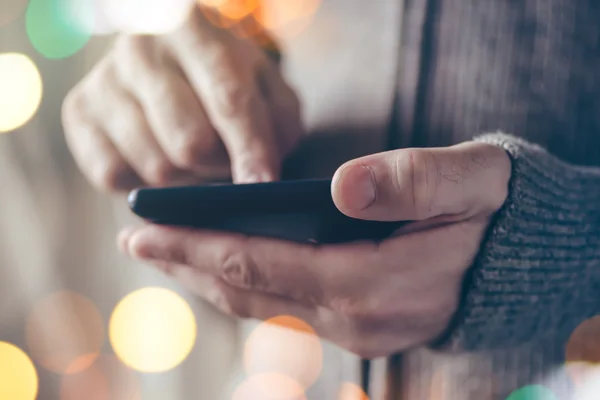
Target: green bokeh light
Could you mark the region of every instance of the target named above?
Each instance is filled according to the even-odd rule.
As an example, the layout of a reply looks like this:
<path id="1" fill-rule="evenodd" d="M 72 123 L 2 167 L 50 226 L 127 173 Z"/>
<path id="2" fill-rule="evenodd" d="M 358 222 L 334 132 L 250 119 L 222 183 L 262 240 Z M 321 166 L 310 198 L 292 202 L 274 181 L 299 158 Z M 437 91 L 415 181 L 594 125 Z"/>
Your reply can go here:
<path id="1" fill-rule="evenodd" d="M 543 386 L 539 385 L 530 385 L 522 388 L 512 393 L 506 400 L 558 400 L 558 397 L 549 389 Z"/>
<path id="2" fill-rule="evenodd" d="M 30 0 L 26 14 L 26 28 L 29 39 L 36 50 L 47 58 L 56 59 L 66 58 L 81 50 L 89 40 L 91 36 L 89 30 L 84 28 L 86 22 L 91 21 L 93 11 L 89 1 L 81 0 Z"/>

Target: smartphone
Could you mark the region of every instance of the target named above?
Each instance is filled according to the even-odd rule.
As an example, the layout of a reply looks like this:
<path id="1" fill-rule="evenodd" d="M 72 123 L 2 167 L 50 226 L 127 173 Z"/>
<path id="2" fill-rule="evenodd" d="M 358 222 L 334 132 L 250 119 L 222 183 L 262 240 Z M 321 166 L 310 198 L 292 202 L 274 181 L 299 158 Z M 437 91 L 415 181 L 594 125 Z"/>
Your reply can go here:
<path id="1" fill-rule="evenodd" d="M 360 220 L 346 216 L 336 208 L 331 195 L 331 179 L 303 180 L 250 184 L 218 184 L 180 187 L 141 189 L 131 192 L 129 199 L 129 206 L 136 215 L 150 222 L 157 224 L 241 233 L 247 235 L 268 237 L 298 242 L 319 243 L 339 243 L 363 240 L 379 241 L 390 235 L 405 222 L 384 222 Z"/>

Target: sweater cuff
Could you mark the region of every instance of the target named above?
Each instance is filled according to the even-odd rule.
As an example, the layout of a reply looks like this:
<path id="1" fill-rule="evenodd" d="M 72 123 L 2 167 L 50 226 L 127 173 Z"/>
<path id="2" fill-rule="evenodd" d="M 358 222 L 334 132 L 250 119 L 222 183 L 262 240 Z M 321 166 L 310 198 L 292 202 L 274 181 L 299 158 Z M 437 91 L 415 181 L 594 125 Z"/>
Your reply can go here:
<path id="1" fill-rule="evenodd" d="M 600 170 L 596 168 L 577 167 L 560 161 L 538 146 L 506 134 L 485 134 L 474 140 L 500 146 L 508 152 L 512 160 L 512 173 L 508 198 L 494 219 L 475 262 L 465 279 L 462 303 L 447 333 L 437 347 L 453 351 L 476 351 L 515 347 L 535 341 L 549 334 L 569 332 L 581 321 L 594 315 L 600 310 Z"/>

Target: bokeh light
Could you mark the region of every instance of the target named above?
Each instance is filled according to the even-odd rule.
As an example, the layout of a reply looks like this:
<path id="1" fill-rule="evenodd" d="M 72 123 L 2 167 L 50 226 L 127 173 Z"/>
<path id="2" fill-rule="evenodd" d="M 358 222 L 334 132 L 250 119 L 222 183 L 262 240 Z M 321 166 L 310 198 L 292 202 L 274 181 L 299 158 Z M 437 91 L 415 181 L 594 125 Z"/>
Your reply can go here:
<path id="1" fill-rule="evenodd" d="M 98 17 L 94 32 L 99 33 L 109 33 L 120 32 L 134 34 L 163 34 L 174 30 L 181 26 L 188 16 L 191 8 L 195 4 L 193 0 L 99 0 L 97 5 L 98 9 Z"/>
<path id="2" fill-rule="evenodd" d="M 36 66 L 31 59 L 22 54 L 16 53 L 5 53 L 0 55 L 0 133 L 9 132 L 18 128 L 29 121 L 39 108 L 42 96 L 42 80 L 39 72 Z"/>
<path id="3" fill-rule="evenodd" d="M 274 32 L 279 36 L 284 37 L 291 37 L 296 36 L 309 26 L 313 19 L 321 4 L 322 0 L 288 0 L 284 1 L 271 0 L 263 2 L 266 4 L 258 10 L 259 12 L 255 13 L 255 17 L 266 30 Z"/>
<path id="4" fill-rule="evenodd" d="M 34 400 L 37 395 L 39 382 L 36 370 L 30 358 L 19 348 L 9 343 L 4 342 L 0 342 L 0 399 L 21 400 Z"/>
<path id="5" fill-rule="evenodd" d="M 369 400 L 369 398 L 359 385 L 348 382 L 344 382 L 341 386 L 338 392 L 337 400 Z"/>
<path id="6" fill-rule="evenodd" d="M 253 11 L 259 6 L 258 2 L 251 0 L 246 1 L 218 0 L 198 0 L 201 12 L 208 21 L 214 25 L 220 28 L 230 29 L 231 32 L 236 33 L 236 31 L 242 21 L 253 20 L 252 15 Z"/>
<path id="7" fill-rule="evenodd" d="M 244 364 L 248 375 L 267 373 L 281 374 L 290 378 L 302 385 L 304 389 L 309 388 L 317 379 L 322 369 L 323 359 L 323 351 L 321 342 L 312 327 L 300 319 L 290 316 L 279 316 L 262 323 L 253 331 L 245 343 L 244 354 Z"/>
<path id="8" fill-rule="evenodd" d="M 596 317 L 586 320 L 575 329 L 571 335 L 567 344 L 565 357 L 567 362 L 573 362 L 600 363 L 600 316 L 596 316 Z"/>
<path id="9" fill-rule="evenodd" d="M 569 398 L 572 400 L 597 400 L 600 396 L 600 365 L 585 364 L 585 373 L 578 376 L 577 385 L 576 383 L 574 393 Z M 567 369 L 568 373 L 572 372 Z"/>
<path id="10" fill-rule="evenodd" d="M 130 369 L 119 361 L 115 356 L 107 355 L 101 355 L 91 367 L 79 373 L 70 375 L 66 375 L 62 378 L 60 386 L 60 400 L 142 400 L 141 384 L 137 375 Z"/>
<path id="11" fill-rule="evenodd" d="M 212 7 L 222 15 L 231 20 L 239 20 L 253 13 L 259 7 L 261 0 L 211 0 L 200 0 L 201 4 Z"/>
<path id="12" fill-rule="evenodd" d="M 95 10 L 91 1 L 83 0 L 30 0 L 26 13 L 26 28 L 29 39 L 36 50 L 41 54 L 50 59 L 61 59 L 71 56 L 83 48 L 90 39 L 91 31 L 87 29 L 85 21 L 93 21 L 93 14 Z"/>
<path id="13" fill-rule="evenodd" d="M 243 382 L 237 389 L 232 396 L 232 400 L 307 400 L 303 388 L 299 383 L 287 376 L 275 373 L 266 373 L 252 376 Z"/>
<path id="14" fill-rule="evenodd" d="M 0 27 L 7 25 L 14 21 L 18 17 L 22 14 L 27 6 L 27 0 L 0 0 Z"/>
<path id="15" fill-rule="evenodd" d="M 572 333 L 567 343 L 565 354 L 566 370 L 573 380 L 577 384 L 586 379 L 587 374 L 594 369 L 594 366 L 600 365 L 600 315 L 582 322 Z"/>
<path id="16" fill-rule="evenodd" d="M 166 371 L 174 368 L 186 359 L 195 344 L 197 329 L 194 315 L 190 307 L 185 300 L 175 293 L 169 290 L 161 288 L 144 288 L 132 293 L 124 298 L 116 307 L 111 317 L 109 327 L 109 337 L 116 354 L 125 364 L 136 370 L 149 373 Z"/>
<path id="17" fill-rule="evenodd" d="M 79 294 L 66 291 L 61 291 L 48 296 L 35 305 L 28 318 L 26 328 L 26 335 L 27 345 L 32 358 L 46 369 L 59 374 L 73 374 L 88 368 L 95 360 L 104 342 L 105 334 L 104 321 L 97 308 L 90 300 Z"/>
<path id="18" fill-rule="evenodd" d="M 557 396 L 549 389 L 541 385 L 529 385 L 517 390 L 510 395 L 506 400 L 558 400 Z"/>
<path id="19" fill-rule="evenodd" d="M 246 37 L 251 37 L 262 45 L 270 45 L 266 32 L 281 37 L 291 37 L 296 36 L 309 26 L 321 4 L 322 0 L 288 0 L 284 1 L 276 0 L 197 0 L 199 4 L 203 6 L 204 13 L 208 20 L 219 27 L 228 29 L 237 36 Z"/>

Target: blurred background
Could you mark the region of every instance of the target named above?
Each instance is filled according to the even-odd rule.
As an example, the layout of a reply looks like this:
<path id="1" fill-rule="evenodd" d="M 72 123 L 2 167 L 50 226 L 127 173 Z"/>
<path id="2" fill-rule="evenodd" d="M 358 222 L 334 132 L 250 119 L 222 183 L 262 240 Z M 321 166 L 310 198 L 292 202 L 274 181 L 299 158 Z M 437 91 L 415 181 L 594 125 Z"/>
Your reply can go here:
<path id="1" fill-rule="evenodd" d="M 359 359 L 318 339 L 307 323 L 285 315 L 267 323 L 239 324 L 185 293 L 157 270 L 130 261 L 117 252 L 115 241 L 120 228 L 136 220 L 129 214 L 125 197 L 98 194 L 83 178 L 67 149 L 61 126 L 61 104 L 67 92 L 101 59 L 117 33 L 160 34 L 178 27 L 195 0 L 0 0 L 0 400 L 139 400 L 178 399 L 291 400 L 316 399 L 367 400 L 360 387 Z M 252 26 L 264 28 L 284 46 L 284 55 L 303 67 L 286 71 L 304 103 L 304 118 L 309 131 L 327 131 L 342 119 L 348 138 L 360 121 L 380 120 L 380 115 L 367 115 L 367 109 L 385 109 L 387 91 L 374 86 L 370 77 L 378 73 L 372 59 L 363 55 L 395 50 L 396 39 L 388 41 L 361 19 L 362 14 L 393 15 L 402 2 L 381 2 L 378 7 L 348 10 L 331 5 L 335 0 L 201 0 L 222 15 L 211 22 L 258 41 L 257 30 L 240 28 L 240 21 L 253 21 Z M 595 346 L 600 328 L 600 317 L 584 322 L 573 335 L 566 352 L 568 360 L 600 360 L 600 346 Z M 445 377 L 461 371 L 445 371 L 443 362 L 431 380 L 429 399 L 444 400 Z M 539 398 L 540 387 L 525 387 L 508 400 Z M 310 150 L 327 154 L 332 166 L 338 165 L 326 141 Z M 330 102 L 340 91 L 364 102 Z M 577 377 L 581 363 L 570 363 L 570 370 L 559 369 L 556 376 L 567 373 Z M 387 126 L 367 126 L 368 133 L 385 132 Z M 375 385 L 372 399 L 379 399 L 383 389 Z M 373 142 L 359 151 L 372 152 L 379 144 Z M 374 372 L 383 372 L 384 360 L 377 360 Z M 596 399 L 599 389 L 597 384 L 588 391 Z M 355 53 L 358 47 L 371 49 L 369 53 Z M 561 380 L 551 375 L 547 381 Z"/>
<path id="2" fill-rule="evenodd" d="M 119 228 L 134 220 L 129 214 L 124 197 L 111 197 L 95 192 L 80 174 L 66 147 L 61 126 L 61 104 L 68 91 L 94 66 L 119 31 L 134 34 L 162 33 L 176 27 L 186 15 L 192 0 L 0 0 L 0 400 L 56 399 L 65 400 L 154 399 L 256 399 L 256 388 L 274 390 L 279 398 L 302 399 L 315 380 L 332 380 L 331 398 L 365 399 L 357 385 L 358 370 L 332 369 L 336 376 L 328 376 L 321 366 L 325 356 L 341 365 L 352 357 L 322 343 L 305 323 L 283 315 L 276 325 L 256 324 L 245 330 L 183 292 L 159 272 L 125 259 L 116 251 L 115 240 Z M 249 15 L 266 28 L 291 41 L 301 36 L 321 7 L 319 0 L 276 1 L 266 14 L 257 1 L 204 0 L 228 18 L 214 22 L 232 24 Z M 303 334 L 277 328 L 281 325 L 294 327 Z"/>

